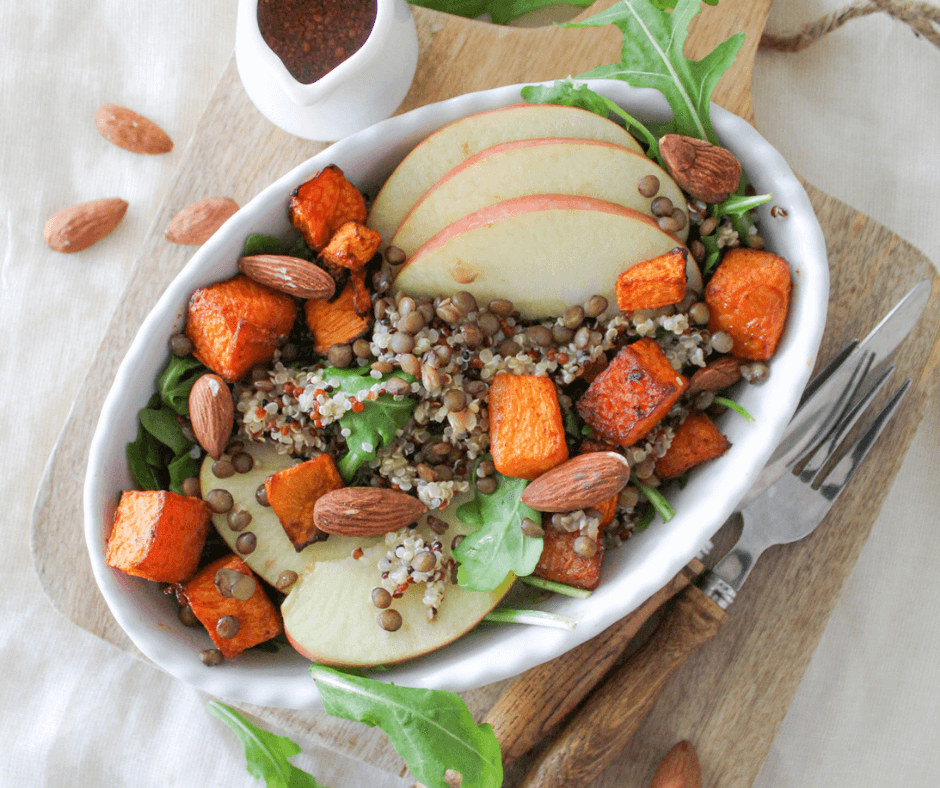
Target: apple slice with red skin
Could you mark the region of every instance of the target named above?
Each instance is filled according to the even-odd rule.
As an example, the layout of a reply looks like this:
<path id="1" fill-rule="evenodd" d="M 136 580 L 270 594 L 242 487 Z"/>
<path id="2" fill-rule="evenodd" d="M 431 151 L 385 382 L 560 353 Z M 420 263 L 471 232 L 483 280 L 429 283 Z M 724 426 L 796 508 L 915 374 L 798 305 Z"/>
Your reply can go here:
<path id="1" fill-rule="evenodd" d="M 631 208 L 652 217 L 651 204 L 656 197 L 667 197 L 674 207 L 686 213 L 687 207 L 683 193 L 670 176 L 652 160 L 628 148 L 601 141 L 557 138 L 506 142 L 486 149 L 464 161 L 440 179 L 416 204 L 401 223 L 390 243 L 409 255 L 444 228 L 466 216 L 488 206 L 508 199 L 539 194 L 559 194 L 592 197 Z M 642 179 L 651 177 L 658 181 L 659 189 L 653 197 L 642 196 L 638 187 Z M 688 221 L 675 235 L 684 242 L 688 234 Z"/>
<path id="2" fill-rule="evenodd" d="M 447 296 L 466 289 L 483 305 L 496 298 L 511 300 L 524 319 L 537 319 L 562 315 L 571 304 L 581 304 L 597 293 L 608 299 L 607 315 L 616 312 L 615 281 L 622 272 L 636 264 L 684 246 L 675 236 L 662 230 L 651 218 L 629 208 L 595 198 L 564 195 L 533 195 L 503 201 L 480 210 L 446 227 L 423 245 L 408 260 L 394 281 L 394 290 L 420 296 Z M 701 274 L 691 254 L 687 268 L 688 290 L 698 293 L 702 286 Z"/>
<path id="3" fill-rule="evenodd" d="M 412 150 L 391 174 L 374 200 L 367 221 L 368 226 L 379 233 L 387 245 L 408 212 L 439 179 L 463 161 L 489 147 L 514 140 L 556 137 L 600 140 L 623 146 L 640 152 L 640 146 L 626 130 L 611 120 L 579 108 L 545 104 L 519 104 L 478 113 L 457 120 L 429 135 Z"/>

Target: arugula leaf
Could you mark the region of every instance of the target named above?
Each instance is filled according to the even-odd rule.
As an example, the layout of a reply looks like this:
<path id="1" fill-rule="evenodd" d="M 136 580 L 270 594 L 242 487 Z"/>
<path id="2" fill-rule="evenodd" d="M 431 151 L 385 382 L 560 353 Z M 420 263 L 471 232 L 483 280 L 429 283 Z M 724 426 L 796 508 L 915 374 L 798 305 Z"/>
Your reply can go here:
<path id="1" fill-rule="evenodd" d="M 175 457 L 188 452 L 193 444 L 182 434 L 182 429 L 176 418 L 176 414 L 168 407 L 163 407 L 158 409 L 146 408 L 142 410 L 138 414 L 141 426 L 155 438 L 170 449 Z"/>
<path id="2" fill-rule="evenodd" d="M 531 574 L 539 560 L 543 545 L 542 537 L 524 537 L 521 530 L 522 519 L 528 517 L 540 523 L 541 514 L 522 503 L 521 495 L 528 484 L 527 480 L 504 476 L 496 472 L 497 488 L 492 494 L 485 494 L 477 490 L 474 499 L 463 504 L 457 509 L 457 517 L 466 524 L 478 526 L 478 530 L 466 537 L 452 554 L 459 561 L 458 582 L 461 586 L 479 591 L 489 591 L 499 586 L 510 572 L 522 577 Z"/>
<path id="3" fill-rule="evenodd" d="M 339 420 L 340 428 L 350 430 L 350 434 L 345 438 L 348 452 L 338 463 L 338 469 L 347 483 L 354 477 L 358 469 L 375 458 L 379 449 L 394 440 L 398 433 L 409 422 L 418 401 L 410 396 L 397 401 L 392 395 L 382 394 L 374 401 L 364 400 L 362 412 L 348 411 Z M 335 381 L 340 391 L 353 395 L 370 388 L 378 379 L 372 378 L 370 367 L 346 368 L 336 368 L 328 367 L 323 370 L 324 381 Z M 404 372 L 392 372 L 379 379 L 385 381 L 396 376 L 411 382 L 415 379 Z"/>
<path id="4" fill-rule="evenodd" d="M 126 456 L 131 473 L 138 487 L 142 490 L 162 490 L 162 484 L 158 478 L 154 465 L 149 461 L 153 456 L 152 452 L 154 440 L 142 427 L 135 441 L 126 446 Z"/>
<path id="5" fill-rule="evenodd" d="M 313 252 L 306 245 L 302 238 L 286 240 L 273 236 L 261 234 L 250 234 L 246 240 L 244 250 L 244 255 L 249 256 L 265 254 L 288 255 L 310 260 L 313 256 Z"/>
<path id="6" fill-rule="evenodd" d="M 552 86 L 532 85 L 524 87 L 521 91 L 522 99 L 528 103 L 546 103 L 576 107 L 587 110 L 606 118 L 612 113 L 623 120 L 628 129 L 633 128 L 647 145 L 648 155 L 662 165 L 657 139 L 645 125 L 627 113 L 616 103 L 592 90 L 585 85 L 577 85 L 570 77 L 565 80 L 556 80 Z"/>
<path id="7" fill-rule="evenodd" d="M 487 5 L 493 23 L 505 25 L 510 21 L 525 14 L 542 8 L 554 6 L 559 4 L 559 0 L 493 0 Z M 564 4 L 585 8 L 591 5 L 594 0 L 563 0 Z"/>
<path id="8" fill-rule="evenodd" d="M 754 422 L 755 418 L 741 405 L 733 400 L 722 396 L 715 396 L 713 401 L 717 404 L 722 405 L 733 410 L 743 417 L 747 422 Z"/>
<path id="9" fill-rule="evenodd" d="M 200 460 L 192 456 L 191 451 L 192 445 L 190 445 L 190 450 L 180 454 L 173 459 L 167 467 L 169 474 L 169 489 L 179 494 L 183 494 L 182 484 L 184 480 L 190 477 L 198 477 L 201 466 Z"/>
<path id="10" fill-rule="evenodd" d="M 256 779 L 265 781 L 267 788 L 327 788 L 315 780 L 313 776 L 290 763 L 287 759 L 301 752 L 301 748 L 288 738 L 276 735 L 259 728 L 251 723 L 231 708 L 216 701 L 212 701 L 208 703 L 208 711 L 231 728 L 244 746 L 248 773 Z"/>
<path id="11" fill-rule="evenodd" d="M 690 21 L 700 11 L 700 0 L 677 0 L 674 11 L 669 12 L 656 7 L 647 0 L 624 0 L 582 22 L 562 25 L 566 27 L 593 27 L 613 24 L 623 32 L 622 63 L 597 67 L 578 78 L 604 78 L 621 79 L 636 87 L 649 87 L 661 90 L 673 111 L 673 121 L 655 129 L 658 136 L 670 132 L 684 134 L 719 144 L 710 119 L 710 99 L 716 85 L 724 72 L 733 62 L 744 40 L 744 33 L 738 33 L 720 44 L 709 55 L 698 61 L 687 60 L 683 53 Z"/>
<path id="12" fill-rule="evenodd" d="M 180 415 L 188 416 L 188 399 L 190 391 L 196 380 L 209 370 L 192 356 L 179 357 L 171 355 L 169 363 L 157 379 L 157 390 L 163 403 Z"/>
<path id="13" fill-rule="evenodd" d="M 439 11 L 469 18 L 474 18 L 479 16 L 486 12 L 491 0 L 408 0 L 411 4 Z"/>
<path id="14" fill-rule="evenodd" d="M 671 506 L 663 495 L 657 489 L 643 483 L 634 477 L 632 482 L 637 488 L 647 499 L 655 510 L 659 512 L 664 522 L 668 521 L 675 515 L 675 511 Z"/>
<path id="15" fill-rule="evenodd" d="M 748 196 L 736 194 L 731 196 L 723 202 L 712 206 L 711 212 L 715 217 L 728 216 L 735 216 L 739 217 L 763 204 L 768 202 L 772 199 L 772 195 L 768 194 Z"/>
<path id="16" fill-rule="evenodd" d="M 347 673 L 314 663 L 310 669 L 328 714 L 362 723 L 370 727 L 378 726 L 385 732 L 415 778 L 431 788 L 445 788 L 444 775 L 450 768 L 462 774 L 462 788 L 499 788 L 502 784 L 502 768 L 499 744 L 489 724 L 477 725 L 463 700 L 453 692 L 402 687 Z"/>

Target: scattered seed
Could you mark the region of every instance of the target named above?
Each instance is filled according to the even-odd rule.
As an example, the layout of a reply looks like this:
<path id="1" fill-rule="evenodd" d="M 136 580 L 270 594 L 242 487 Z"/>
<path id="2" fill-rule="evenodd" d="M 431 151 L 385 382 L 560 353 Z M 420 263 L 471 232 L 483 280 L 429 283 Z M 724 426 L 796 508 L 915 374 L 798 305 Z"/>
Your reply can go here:
<path id="1" fill-rule="evenodd" d="M 169 342 L 169 346 L 172 354 L 178 357 L 186 356 L 191 354 L 194 348 L 192 341 L 183 333 L 176 333 L 171 336 Z"/>
<path id="2" fill-rule="evenodd" d="M 638 181 L 638 192 L 644 197 L 650 198 L 655 196 L 658 192 L 660 187 L 660 180 L 654 175 L 646 175 Z"/>
<path id="3" fill-rule="evenodd" d="M 252 553 L 257 548 L 257 537 L 253 532 L 249 531 L 240 534 L 236 541 L 235 546 L 237 551 L 244 555 Z"/>
<path id="4" fill-rule="evenodd" d="M 584 312 L 587 317 L 592 318 L 596 318 L 603 314 L 609 306 L 608 299 L 601 295 L 594 295 L 585 302 L 584 307 Z"/>
<path id="5" fill-rule="evenodd" d="M 281 593 L 286 593 L 291 589 L 298 579 L 298 575 L 295 571 L 289 570 L 283 570 L 276 579 L 275 586 Z"/>
<path id="6" fill-rule="evenodd" d="M 237 619 L 234 616 L 226 615 L 219 618 L 216 624 L 216 632 L 218 636 L 225 639 L 229 639 L 237 635 L 240 627 Z"/>
<path id="7" fill-rule="evenodd" d="M 415 340 L 410 334 L 400 331 L 393 334 L 390 339 L 388 347 L 394 354 L 406 354 L 411 352 L 415 346 Z"/>
<path id="8" fill-rule="evenodd" d="M 234 504 L 233 496 L 227 490 L 221 489 L 213 489 L 206 495 L 205 499 L 210 508 L 216 513 L 222 514 L 229 512 Z"/>
<path id="9" fill-rule="evenodd" d="M 507 317 L 512 314 L 514 307 L 513 302 L 507 299 L 494 299 L 489 303 L 488 308 L 490 311 L 502 317 Z"/>
<path id="10" fill-rule="evenodd" d="M 366 359 L 371 357 L 371 348 L 370 343 L 366 340 L 361 338 L 354 341 L 352 348 L 355 357 L 361 359 Z"/>
<path id="11" fill-rule="evenodd" d="M 466 291 L 460 291 L 453 296 L 452 300 L 454 304 L 460 311 L 464 315 L 477 311 L 477 303 L 475 297 L 470 293 Z"/>
<path id="12" fill-rule="evenodd" d="M 415 356 L 407 352 L 399 357 L 398 362 L 402 370 L 408 374 L 417 377 L 421 374 L 421 363 Z"/>
<path id="13" fill-rule="evenodd" d="M 221 459 L 214 462 L 211 467 L 212 472 L 215 477 L 220 479 L 229 478 L 235 474 L 235 468 L 232 462 L 224 459 Z"/>
<path id="14" fill-rule="evenodd" d="M 224 662 L 224 658 L 220 650 L 215 648 L 211 648 L 200 651 L 200 658 L 203 664 L 207 666 L 216 666 L 221 664 Z"/>
<path id="15" fill-rule="evenodd" d="M 533 344 L 544 347 L 549 347 L 552 343 L 552 331 L 544 325 L 538 324 L 528 328 L 526 332 L 527 337 Z"/>
<path id="16" fill-rule="evenodd" d="M 465 536 L 461 534 L 457 534 L 453 539 L 451 543 L 451 551 L 456 550 L 462 542 L 464 540 Z"/>
<path id="17" fill-rule="evenodd" d="M 334 344 L 329 349 L 327 355 L 327 359 L 330 365 L 339 368 L 345 368 L 352 362 L 354 354 L 352 348 L 347 344 Z"/>
<path id="18" fill-rule="evenodd" d="M 270 505 L 267 494 L 266 485 L 263 483 L 257 488 L 255 496 L 257 503 L 264 507 L 269 507 Z"/>
<path id="19" fill-rule="evenodd" d="M 478 478 L 476 482 L 476 487 L 479 492 L 483 494 L 491 494 L 496 491 L 498 484 L 497 480 L 492 477 L 485 477 L 483 478 Z"/>
<path id="20" fill-rule="evenodd" d="M 384 252 L 385 260 L 391 265 L 400 265 L 404 263 L 406 259 L 406 254 L 401 248 L 394 246 L 389 246 Z"/>
<path id="21" fill-rule="evenodd" d="M 200 623 L 198 619 L 190 606 L 186 605 L 180 607 L 178 613 L 178 618 L 183 625 L 189 627 L 194 627 L 199 626 Z"/>
<path id="22" fill-rule="evenodd" d="M 788 213 L 785 209 L 778 205 L 773 205 L 770 211 L 770 215 L 775 218 L 783 218 L 787 217 Z"/>
<path id="23" fill-rule="evenodd" d="M 666 217 L 671 216 L 674 210 L 674 206 L 672 202 L 668 197 L 661 196 L 654 199 L 650 206 L 651 213 L 656 217 Z"/>
<path id="24" fill-rule="evenodd" d="M 194 477 L 188 477 L 183 481 L 181 486 L 184 495 L 192 497 L 201 497 L 201 486 L 198 478 Z"/>
<path id="25" fill-rule="evenodd" d="M 402 626 L 402 618 L 400 613 L 392 609 L 385 609 L 377 618 L 379 625 L 384 630 L 392 632 L 396 631 Z"/>
<path id="26" fill-rule="evenodd" d="M 377 587 L 371 591 L 371 600 L 374 606 L 380 609 L 387 609 L 392 603 L 392 596 L 385 588 Z"/>
<path id="27" fill-rule="evenodd" d="M 659 218 L 657 224 L 663 231 L 672 233 L 677 232 L 680 228 L 679 222 L 671 215 L 669 216 L 664 216 Z"/>
<path id="28" fill-rule="evenodd" d="M 417 553 L 412 560 L 411 565 L 415 571 L 424 573 L 432 571 L 436 567 L 437 560 L 433 552 L 425 550 Z"/>
<path id="29" fill-rule="evenodd" d="M 437 535 L 441 535 L 447 531 L 449 525 L 443 520 L 433 515 L 429 515 L 427 518 L 427 522 L 430 529 Z"/>
<path id="30" fill-rule="evenodd" d="M 627 509 L 632 509 L 638 503 L 639 497 L 639 492 L 635 487 L 627 486 L 618 494 L 618 506 Z"/>
<path id="31" fill-rule="evenodd" d="M 231 530 L 238 532 L 242 531 L 252 522 L 252 514 L 246 510 L 239 508 L 232 508 L 227 515 L 227 521 Z"/>

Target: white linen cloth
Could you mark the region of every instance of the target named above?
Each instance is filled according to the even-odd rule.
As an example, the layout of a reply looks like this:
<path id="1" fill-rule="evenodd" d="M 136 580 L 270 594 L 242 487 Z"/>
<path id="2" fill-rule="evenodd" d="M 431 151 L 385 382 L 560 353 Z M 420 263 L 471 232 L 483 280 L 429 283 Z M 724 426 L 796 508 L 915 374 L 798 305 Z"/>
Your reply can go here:
<path id="1" fill-rule="evenodd" d="M 27 540 L 32 503 L 43 469 L 148 226 L 234 44 L 235 3 L 170 0 L 142 5 L 111 0 L 48 0 L 44 3 L 0 3 L 0 82 L 5 108 L 0 118 L 3 161 L 0 171 L 0 363 L 2 430 L 0 489 L 4 508 L 0 650 L 0 784 L 9 788 L 75 786 L 259 786 L 246 772 L 241 746 L 228 729 L 205 712 L 207 697 L 110 646 L 65 620 L 48 603 L 32 569 Z M 757 784 L 761 788 L 839 788 L 871 784 L 934 788 L 940 767 L 940 627 L 932 617 L 940 587 L 935 558 L 940 552 L 940 487 L 934 478 L 940 459 L 940 424 L 935 400 L 819 646 Z M 807 180 L 888 226 L 940 264 L 936 184 L 940 182 L 940 51 L 882 14 L 850 23 L 799 55 L 759 54 L 754 84 L 757 125 Z M 118 232 L 81 255 L 59 255 L 46 248 L 41 232 L 46 219 L 63 206 L 108 196 L 123 196 L 131 206 Z M 177 144 L 172 154 L 155 157 L 137 157 L 103 142 L 92 124 L 93 112 L 103 102 L 133 107 L 162 124 Z M 406 785 L 399 777 L 310 748 L 293 761 L 332 788 Z M 768 29 L 784 33 L 841 6 L 841 1 L 776 0 Z"/>

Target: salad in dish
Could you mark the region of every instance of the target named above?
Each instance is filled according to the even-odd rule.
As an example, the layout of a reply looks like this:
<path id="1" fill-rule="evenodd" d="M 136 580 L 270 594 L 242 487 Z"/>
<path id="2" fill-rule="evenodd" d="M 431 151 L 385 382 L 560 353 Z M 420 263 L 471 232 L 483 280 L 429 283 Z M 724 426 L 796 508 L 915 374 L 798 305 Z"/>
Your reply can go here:
<path id="1" fill-rule="evenodd" d="M 621 125 L 581 107 L 528 103 L 468 116 L 432 134 L 406 157 L 371 202 L 333 165 L 298 186 L 286 208 L 297 234 L 292 239 L 251 236 L 232 276 L 191 293 L 184 331 L 168 339 L 172 355 L 127 456 L 140 489 L 123 494 L 107 548 L 111 567 L 169 585 L 185 623 L 205 626 L 214 644 L 201 657 L 214 665 L 282 634 L 303 656 L 328 665 L 366 667 L 399 663 L 447 644 L 488 616 L 518 579 L 561 593 L 586 595 L 601 582 L 604 556 L 660 514 L 669 518 L 668 484 L 729 449 L 715 416 L 735 403 L 721 394 L 741 380 L 761 382 L 785 324 L 791 277 L 786 261 L 766 250 L 746 213 L 765 198 L 738 195 L 742 171 L 732 153 L 711 143 L 675 133 L 659 138 L 654 159 Z"/>

